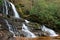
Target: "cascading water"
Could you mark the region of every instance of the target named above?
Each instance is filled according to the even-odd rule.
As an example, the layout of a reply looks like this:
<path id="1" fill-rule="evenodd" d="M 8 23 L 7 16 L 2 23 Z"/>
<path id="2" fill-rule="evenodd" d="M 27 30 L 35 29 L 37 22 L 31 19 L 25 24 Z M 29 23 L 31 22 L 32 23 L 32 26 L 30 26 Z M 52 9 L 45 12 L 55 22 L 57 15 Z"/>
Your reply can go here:
<path id="1" fill-rule="evenodd" d="M 58 34 L 56 34 L 56 32 L 51 29 L 49 29 L 49 28 L 45 27 L 45 25 L 41 26 L 41 30 L 46 33 L 44 35 L 49 35 L 50 37 L 55 37 L 55 36 L 58 36 Z M 47 34 L 46 34 L 47 33 Z"/>
<path id="2" fill-rule="evenodd" d="M 8 8 L 9 2 L 8 4 L 7 0 L 4 0 L 3 3 L 3 13 L 7 13 L 5 14 L 8 15 Z"/>
<path id="3" fill-rule="evenodd" d="M 12 2 L 9 2 L 11 6 L 14 13 L 14 17 L 16 18 L 20 18 L 20 17 L 17 11 L 16 10 L 15 6 L 13 5 L 15 4 L 10 3 Z"/>
<path id="4" fill-rule="evenodd" d="M 23 35 L 29 38 L 35 38 L 36 37 L 35 34 L 34 34 L 28 30 L 27 26 L 25 26 L 24 22 L 22 28 Z"/>
<path id="5" fill-rule="evenodd" d="M 5 20 L 7 27 L 8 25 L 9 33 L 10 31 L 13 35 L 13 37 L 17 37 L 15 36 L 18 35 L 20 36 L 20 34 L 15 27 L 9 24 L 7 20 Z"/>
<path id="6" fill-rule="evenodd" d="M 29 23 L 31 21 L 25 20 L 26 23 Z"/>
<path id="7" fill-rule="evenodd" d="M 23 23 L 22 29 L 28 30 L 28 27 Z"/>

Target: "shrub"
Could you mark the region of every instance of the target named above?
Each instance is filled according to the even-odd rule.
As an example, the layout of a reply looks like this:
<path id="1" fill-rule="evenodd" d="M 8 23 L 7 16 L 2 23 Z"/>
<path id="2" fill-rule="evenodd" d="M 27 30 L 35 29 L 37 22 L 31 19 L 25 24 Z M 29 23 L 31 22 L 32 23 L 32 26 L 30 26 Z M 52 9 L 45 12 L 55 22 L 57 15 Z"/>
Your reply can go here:
<path id="1" fill-rule="evenodd" d="M 37 0 L 37 1 L 33 7 L 32 8 L 30 12 L 30 15 L 34 15 L 38 16 L 38 18 L 40 21 L 42 23 L 52 27 L 53 25 L 53 29 L 54 28 L 60 28 L 59 25 L 60 27 L 60 7 L 59 3 L 60 1 L 59 0 L 55 1 L 57 0 L 52 1 L 52 0 L 51 1 L 43 0 Z M 57 26 L 58 26 L 59 27 L 57 27 Z"/>

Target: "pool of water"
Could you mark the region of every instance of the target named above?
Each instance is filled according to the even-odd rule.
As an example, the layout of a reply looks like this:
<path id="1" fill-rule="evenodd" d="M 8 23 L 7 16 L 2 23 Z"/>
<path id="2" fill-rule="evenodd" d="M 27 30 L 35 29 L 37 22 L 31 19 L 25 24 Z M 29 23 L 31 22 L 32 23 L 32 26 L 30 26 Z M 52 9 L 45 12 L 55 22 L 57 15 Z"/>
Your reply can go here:
<path id="1" fill-rule="evenodd" d="M 15 37 L 15 40 L 60 40 L 60 36 L 56 37 L 42 37 L 32 38 L 20 37 Z"/>

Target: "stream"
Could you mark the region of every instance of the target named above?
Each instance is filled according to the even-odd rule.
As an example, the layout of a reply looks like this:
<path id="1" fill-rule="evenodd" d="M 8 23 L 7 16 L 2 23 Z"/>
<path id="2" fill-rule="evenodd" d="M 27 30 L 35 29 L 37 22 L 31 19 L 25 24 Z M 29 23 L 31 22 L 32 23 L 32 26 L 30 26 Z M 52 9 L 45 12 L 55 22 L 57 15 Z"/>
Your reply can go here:
<path id="1" fill-rule="evenodd" d="M 8 38 L 9 38 L 9 37 L 11 38 L 12 37 L 13 40 L 19 40 L 20 38 L 19 37 L 21 37 L 21 40 L 44 40 L 44 36 L 43 39 L 41 39 L 42 38 L 41 36 L 43 35 L 46 36 L 45 38 L 46 38 L 45 40 L 47 39 L 47 40 L 50 40 L 50 37 L 57 37 L 57 36 L 60 36 L 53 30 L 52 29 L 48 28 L 45 25 L 41 25 L 41 26 L 40 25 L 38 26 L 37 30 L 34 31 L 34 29 L 36 24 L 27 20 L 22 18 L 24 21 L 22 23 L 21 18 L 15 7 L 15 5 L 12 3 L 6 0 L 3 1 L 5 3 L 3 3 L 3 14 L 5 14 L 5 15 L 9 15 L 9 10 L 11 8 L 12 11 L 12 14 L 15 14 L 12 16 L 13 17 L 12 19 L 11 18 L 7 18 L 7 19 L 6 18 L 3 18 L 4 21 L 5 21 L 5 25 L 7 25 L 7 27 L 6 26 L 3 26 L 3 29 L 5 27 L 6 31 L 9 31 L 7 33 L 11 33 L 11 34 L 9 34 L 9 37 Z M 28 38 L 28 39 L 23 39 L 25 37 Z M 17 27 L 21 28 L 18 30 Z M 32 25 L 27 25 L 31 23 Z M 13 35 L 10 37 L 10 35 Z M 0 38 L 4 36 L 1 36 Z M 15 37 L 16 39 L 13 39 Z M 41 37 L 40 39 L 38 37 Z M 32 38 L 32 39 L 29 39 L 29 38 Z M 4 39 L 1 39 L 1 40 L 4 40 Z M 14 22 L 15 24 L 12 23 Z M 15 24 L 17 25 L 16 27 Z M 49 36 L 48 38 L 47 36 Z M 5 40 L 7 39 L 5 38 Z M 7 34 L 4 34 L 7 35 Z M 18 25 L 20 25 L 18 26 Z M 2 32 L 0 34 L 1 34 Z M 39 35 L 41 35 L 39 36 Z M 1 20 L 2 21 L 2 20 Z M 15 22 L 14 21 L 15 21 Z M 3 23 L 3 22 L 2 22 Z M 33 26 L 34 25 L 34 26 Z M 5 32 L 5 31 L 4 31 Z M 36 31 L 36 32 L 35 32 Z M 3 34 L 2 34 L 3 35 Z M 47 38 L 46 37 L 47 37 Z M 33 39 L 34 38 L 34 39 Z M 36 39 L 35 38 L 36 38 Z M 38 39 L 37 39 L 38 38 Z M 10 40 L 11 40 L 11 39 Z"/>

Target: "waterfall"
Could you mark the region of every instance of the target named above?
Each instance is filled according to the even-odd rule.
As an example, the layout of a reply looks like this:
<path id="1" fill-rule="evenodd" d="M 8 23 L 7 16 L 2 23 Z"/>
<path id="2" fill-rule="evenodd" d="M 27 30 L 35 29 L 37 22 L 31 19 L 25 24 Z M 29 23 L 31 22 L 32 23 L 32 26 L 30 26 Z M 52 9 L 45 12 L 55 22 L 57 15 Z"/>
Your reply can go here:
<path id="1" fill-rule="evenodd" d="M 28 30 L 28 27 L 23 23 L 22 29 Z"/>
<path id="2" fill-rule="evenodd" d="M 25 20 L 26 23 L 29 23 L 31 21 Z"/>
<path id="3" fill-rule="evenodd" d="M 7 13 L 5 14 L 8 15 L 8 4 L 7 0 L 4 0 L 3 3 L 3 13 Z"/>
<path id="4" fill-rule="evenodd" d="M 11 7 L 14 13 L 14 17 L 16 18 L 20 18 L 20 17 L 14 5 L 15 4 L 13 4 L 10 2 L 6 0 L 4 0 L 3 3 L 3 13 L 6 13 L 7 16 L 9 13 L 9 8 Z"/>
<path id="5" fill-rule="evenodd" d="M 13 37 L 17 37 L 15 36 L 18 35 L 20 36 L 20 34 L 15 27 L 9 24 L 7 20 L 5 20 L 7 27 L 8 25 L 9 31 L 10 32 L 13 34 Z"/>
<path id="6" fill-rule="evenodd" d="M 14 17 L 16 18 L 20 18 L 20 17 L 14 5 L 15 4 L 13 4 L 10 2 L 9 2 L 11 6 L 14 13 Z"/>
<path id="7" fill-rule="evenodd" d="M 58 36 L 58 34 L 55 34 L 57 33 L 53 30 L 46 27 L 45 26 L 44 24 L 42 27 L 41 25 L 41 29 L 45 34 L 43 35 L 50 35 L 48 36 L 53 37 Z"/>
<path id="8" fill-rule="evenodd" d="M 35 38 L 36 37 L 34 33 L 30 32 L 27 27 L 27 26 L 24 25 L 26 24 L 23 24 L 22 29 L 23 35 L 29 38 Z"/>

